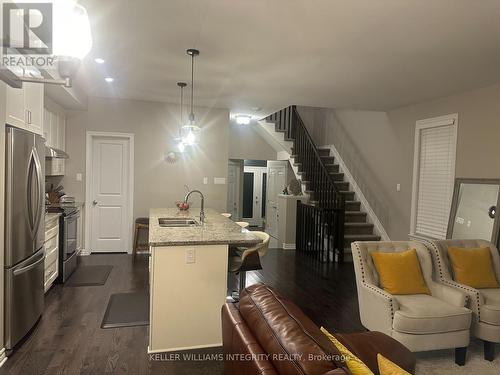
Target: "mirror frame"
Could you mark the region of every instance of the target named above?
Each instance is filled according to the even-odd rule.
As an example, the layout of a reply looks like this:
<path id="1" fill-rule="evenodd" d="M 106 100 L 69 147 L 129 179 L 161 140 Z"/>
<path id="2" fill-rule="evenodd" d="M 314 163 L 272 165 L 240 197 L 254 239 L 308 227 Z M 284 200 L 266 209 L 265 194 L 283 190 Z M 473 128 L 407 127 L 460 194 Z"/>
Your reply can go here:
<path id="1" fill-rule="evenodd" d="M 500 179 L 472 178 L 456 178 L 455 181 L 454 189 L 447 231 L 446 239 L 451 239 L 453 232 L 458 201 L 460 186 L 462 183 L 467 184 L 480 184 L 499 185 L 499 193 L 497 199 L 497 213 L 496 211 L 493 227 L 493 232 L 490 241 L 492 243 L 498 248 L 499 235 L 500 225 L 498 209 L 500 206 Z"/>

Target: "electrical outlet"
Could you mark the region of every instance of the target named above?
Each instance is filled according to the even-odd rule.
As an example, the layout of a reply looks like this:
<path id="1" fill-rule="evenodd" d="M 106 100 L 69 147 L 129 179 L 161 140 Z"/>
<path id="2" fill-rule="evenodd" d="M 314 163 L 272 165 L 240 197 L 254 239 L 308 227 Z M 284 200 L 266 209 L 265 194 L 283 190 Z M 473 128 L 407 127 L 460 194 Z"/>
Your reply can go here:
<path id="1" fill-rule="evenodd" d="M 186 264 L 192 264 L 196 263 L 196 252 L 194 247 L 190 248 L 187 248 L 186 251 Z"/>

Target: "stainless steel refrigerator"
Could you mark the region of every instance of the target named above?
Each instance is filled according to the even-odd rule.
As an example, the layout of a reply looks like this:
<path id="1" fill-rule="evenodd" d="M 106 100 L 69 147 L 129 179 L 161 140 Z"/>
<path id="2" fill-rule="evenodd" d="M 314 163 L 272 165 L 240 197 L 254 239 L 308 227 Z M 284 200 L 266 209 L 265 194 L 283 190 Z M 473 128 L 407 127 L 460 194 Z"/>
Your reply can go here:
<path id="1" fill-rule="evenodd" d="M 6 349 L 11 350 L 29 331 L 35 324 L 42 313 L 44 305 L 44 238 L 45 198 L 44 173 L 45 145 L 42 137 L 14 127 L 6 126 L 5 227 L 5 268 L 4 272 L 5 288 L 5 333 Z"/>

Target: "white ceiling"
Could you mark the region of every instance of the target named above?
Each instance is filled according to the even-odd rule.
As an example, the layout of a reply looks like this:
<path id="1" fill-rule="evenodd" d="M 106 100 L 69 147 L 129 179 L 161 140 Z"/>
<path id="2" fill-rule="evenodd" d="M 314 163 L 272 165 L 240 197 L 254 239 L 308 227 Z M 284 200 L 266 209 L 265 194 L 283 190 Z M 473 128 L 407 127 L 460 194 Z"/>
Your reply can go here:
<path id="1" fill-rule="evenodd" d="M 189 59 L 184 50 L 197 47 L 201 52 L 195 67 L 195 104 L 227 108 L 235 112 L 255 113 L 251 108 L 260 107 L 259 115 L 290 104 L 343 108 L 385 110 L 500 82 L 500 1 L 496 0 L 190 0 L 105 0 L 82 0 L 91 20 L 94 42 L 93 50 L 85 62 L 80 79 L 86 83 L 88 94 L 178 103 L 179 92 L 175 82 L 189 79 Z M 104 57 L 108 62 L 101 67 L 93 62 L 94 57 Z M 102 81 L 107 74 L 116 78 L 112 85 Z"/>

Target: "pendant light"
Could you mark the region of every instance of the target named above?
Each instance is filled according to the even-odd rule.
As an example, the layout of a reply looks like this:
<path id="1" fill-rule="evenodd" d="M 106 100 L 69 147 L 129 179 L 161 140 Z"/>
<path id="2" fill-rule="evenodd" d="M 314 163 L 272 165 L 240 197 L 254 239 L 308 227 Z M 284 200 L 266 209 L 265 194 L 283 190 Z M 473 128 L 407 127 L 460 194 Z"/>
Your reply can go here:
<path id="1" fill-rule="evenodd" d="M 185 145 L 183 141 L 182 134 L 182 128 L 184 124 L 183 119 L 184 106 L 183 105 L 183 89 L 188 85 L 184 82 L 178 82 L 177 85 L 180 89 L 180 119 L 179 136 L 177 139 L 178 143 L 177 147 L 180 152 L 183 152 L 185 149 Z"/>
<path id="2" fill-rule="evenodd" d="M 182 140 L 183 144 L 189 146 L 196 145 L 198 141 L 199 136 L 200 128 L 195 121 L 194 106 L 194 63 L 195 57 L 200 54 L 199 50 L 195 49 L 187 49 L 187 54 L 191 56 L 191 93 L 189 121 L 188 124 L 183 125 L 181 133 L 182 133 Z"/>

